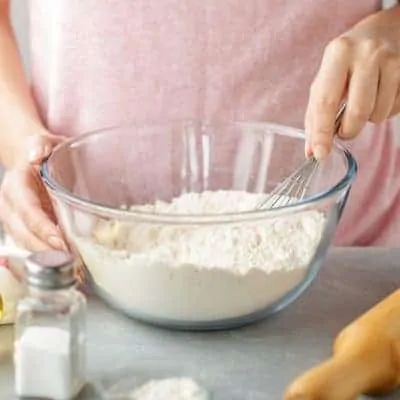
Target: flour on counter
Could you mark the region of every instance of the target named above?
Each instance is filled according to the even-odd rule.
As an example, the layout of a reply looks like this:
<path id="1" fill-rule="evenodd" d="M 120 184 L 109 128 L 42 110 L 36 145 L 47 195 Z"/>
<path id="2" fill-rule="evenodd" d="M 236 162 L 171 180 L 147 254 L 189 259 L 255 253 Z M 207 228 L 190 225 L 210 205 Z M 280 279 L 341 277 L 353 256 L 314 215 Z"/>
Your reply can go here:
<path id="1" fill-rule="evenodd" d="M 238 317 L 258 311 L 273 303 L 299 284 L 306 274 L 306 269 L 319 243 L 324 227 L 325 217 L 320 211 L 312 210 L 277 218 L 230 224 L 195 225 L 146 223 L 140 222 L 98 221 L 91 238 L 73 236 L 74 242 L 97 285 L 112 297 L 124 309 L 142 316 L 183 321 L 207 321 Z M 131 207 L 143 211 L 170 214 L 221 214 L 252 210 L 265 195 L 231 191 L 208 192 L 185 194 L 168 203 L 159 201 L 151 205 Z"/>
<path id="2" fill-rule="evenodd" d="M 169 379 L 155 380 L 151 380 L 133 392 L 129 397 L 130 400 L 204 400 L 209 400 L 209 397 L 206 391 L 198 385 L 195 381 L 190 378 L 167 378 Z"/>

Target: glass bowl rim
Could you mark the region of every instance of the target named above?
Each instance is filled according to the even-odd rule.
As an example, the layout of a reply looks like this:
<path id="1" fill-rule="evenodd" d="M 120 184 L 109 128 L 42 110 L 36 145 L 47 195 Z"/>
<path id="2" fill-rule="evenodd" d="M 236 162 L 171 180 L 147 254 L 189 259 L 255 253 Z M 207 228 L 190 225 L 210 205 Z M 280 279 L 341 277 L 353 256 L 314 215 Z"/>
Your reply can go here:
<path id="1" fill-rule="evenodd" d="M 356 161 L 350 152 L 335 140 L 333 146 L 333 150 L 341 154 L 347 164 L 347 170 L 343 177 L 334 185 L 330 188 L 294 203 L 271 209 L 255 209 L 236 212 L 229 212 L 221 214 L 183 214 L 161 213 L 139 210 L 120 209 L 77 196 L 55 181 L 51 176 L 49 169 L 49 164 L 54 156 L 60 151 L 69 147 L 76 146 L 94 137 L 113 133 L 117 130 L 131 128 L 135 126 L 143 128 L 158 126 L 173 126 L 175 122 L 154 124 L 148 123 L 128 123 L 120 125 L 112 125 L 78 135 L 68 139 L 57 145 L 47 157 L 41 163 L 39 173 L 46 187 L 53 196 L 62 200 L 66 203 L 84 212 L 101 216 L 107 218 L 112 218 L 120 220 L 132 220 L 150 223 L 164 223 L 176 225 L 183 224 L 191 224 L 234 223 L 269 218 L 274 218 L 309 209 L 312 206 L 324 201 L 349 188 L 356 177 L 357 171 L 357 165 Z M 200 122 L 201 128 L 212 127 L 227 127 L 232 126 L 247 127 L 260 130 L 270 131 L 277 130 L 276 134 L 301 139 L 305 139 L 305 131 L 300 129 L 280 124 L 265 122 L 232 122 L 219 124 L 215 123 Z M 184 123 L 191 124 L 199 121 L 188 120 L 179 122 L 183 127 Z"/>

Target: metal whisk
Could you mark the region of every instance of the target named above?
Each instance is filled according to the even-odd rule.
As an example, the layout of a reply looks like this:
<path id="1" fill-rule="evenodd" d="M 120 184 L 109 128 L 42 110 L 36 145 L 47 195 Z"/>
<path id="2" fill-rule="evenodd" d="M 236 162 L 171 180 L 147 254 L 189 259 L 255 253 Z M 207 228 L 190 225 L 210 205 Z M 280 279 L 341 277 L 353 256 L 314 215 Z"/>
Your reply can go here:
<path id="1" fill-rule="evenodd" d="M 256 209 L 265 209 L 285 206 L 302 199 L 319 164 L 318 160 L 312 156 L 300 165 L 301 166 L 280 183 L 269 193 L 267 198 L 262 200 L 256 205 Z M 345 110 L 346 105 L 344 102 L 338 112 L 335 121 L 334 134 L 336 135 L 339 131 L 343 114 Z"/>

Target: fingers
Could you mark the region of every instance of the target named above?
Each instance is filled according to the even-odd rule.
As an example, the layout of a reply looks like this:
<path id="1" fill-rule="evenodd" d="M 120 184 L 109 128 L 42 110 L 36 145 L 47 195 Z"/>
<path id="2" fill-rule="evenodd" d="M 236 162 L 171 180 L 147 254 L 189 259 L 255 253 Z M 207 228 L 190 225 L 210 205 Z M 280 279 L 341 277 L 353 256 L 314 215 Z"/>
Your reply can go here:
<path id="1" fill-rule="evenodd" d="M 352 139 L 360 133 L 367 121 L 380 122 L 400 111 L 398 101 L 400 81 L 400 53 L 397 48 L 381 38 L 372 38 L 368 35 L 350 33 L 346 36 L 334 40 L 327 48 L 324 54 L 320 69 L 311 88 L 305 123 L 307 137 L 305 152 L 307 156 L 313 154 L 318 158 L 324 158 L 330 151 L 333 139 L 335 118 L 340 104 L 345 97 L 347 104 L 339 135 L 343 139 Z"/>
<path id="2" fill-rule="evenodd" d="M 383 64 L 380 69 L 380 75 L 378 87 L 378 92 L 374 109 L 369 119 L 372 122 L 379 123 L 391 116 L 394 112 L 398 112 L 396 105 L 398 92 L 400 83 L 400 64 L 398 58 L 388 53 L 386 63 Z"/>
<path id="3" fill-rule="evenodd" d="M 393 107 L 390 113 L 389 117 L 392 117 L 398 115 L 400 112 L 400 91 L 398 91 Z"/>
<path id="4" fill-rule="evenodd" d="M 305 146 L 305 157 L 308 158 L 312 156 L 313 154 L 311 143 L 311 139 L 310 134 L 312 130 L 311 129 L 311 121 L 310 108 L 308 107 L 306 112 L 305 123 L 305 131 L 306 135 Z"/>
<path id="5" fill-rule="evenodd" d="M 375 62 L 364 63 L 362 57 L 359 62 L 356 62 L 351 73 L 351 78 L 348 89 L 346 110 L 342 122 L 341 130 L 339 136 L 343 139 L 351 139 L 357 136 L 363 128 L 366 123 L 369 119 L 374 108 L 378 90 L 379 74 L 379 64 Z"/>
<path id="6" fill-rule="evenodd" d="M 54 215 L 49 214 L 44 211 L 43 206 L 49 199 L 44 198 L 46 193 L 41 187 L 41 183 L 35 170 L 31 167 L 7 172 L 1 189 L 0 204 L 0 217 L 6 228 L 12 235 L 15 240 L 20 243 L 28 250 L 34 251 L 41 250 L 45 248 L 51 248 L 62 250 L 66 248 L 55 222 Z"/>
<path id="7" fill-rule="evenodd" d="M 8 209 L 9 216 L 4 224 L 5 230 L 11 237 L 13 237 L 18 246 L 19 246 L 30 251 L 42 251 L 50 249 L 50 245 L 44 242 L 37 237 L 28 229 L 24 223 L 17 214 Z"/>
<path id="8" fill-rule="evenodd" d="M 29 231 L 35 234 L 38 238 L 52 247 L 59 248 L 60 246 L 58 239 L 59 233 L 54 220 L 52 220 L 50 216 L 44 212 L 39 202 L 35 202 L 32 195 L 29 203 L 15 199 L 13 199 L 13 206 L 16 211 L 18 216 Z"/>
<path id="9" fill-rule="evenodd" d="M 346 89 L 351 58 L 351 50 L 348 43 L 344 38 L 340 38 L 330 44 L 327 48 L 324 54 L 320 69 L 311 88 L 309 101 L 307 112 L 306 127 L 308 127 L 306 149 L 306 154 L 312 152 L 316 158 L 322 159 L 328 155 L 331 149 L 332 145 L 336 115 Z"/>
<path id="10" fill-rule="evenodd" d="M 15 241 L 28 250 L 37 251 L 52 248 L 66 251 L 67 247 L 56 224 L 56 220 L 49 196 L 41 181 L 37 170 L 38 166 L 45 157 L 49 156 L 54 146 L 64 141 L 65 137 L 53 135 L 45 131 L 27 137 L 25 152 L 19 160 L 19 165 L 6 173 L 0 191 L 0 217 L 7 231 L 11 234 Z"/>

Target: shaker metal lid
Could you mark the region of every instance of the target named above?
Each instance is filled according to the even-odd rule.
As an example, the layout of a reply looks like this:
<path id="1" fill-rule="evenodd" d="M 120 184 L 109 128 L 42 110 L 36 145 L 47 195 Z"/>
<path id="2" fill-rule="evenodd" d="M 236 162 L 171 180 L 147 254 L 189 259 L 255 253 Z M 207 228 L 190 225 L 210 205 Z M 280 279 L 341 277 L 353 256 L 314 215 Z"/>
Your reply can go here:
<path id="1" fill-rule="evenodd" d="M 29 285 L 47 289 L 59 289 L 71 286 L 75 284 L 76 280 L 74 268 L 74 258 L 70 253 L 58 251 L 45 251 L 31 254 L 26 261 L 27 280 Z"/>

